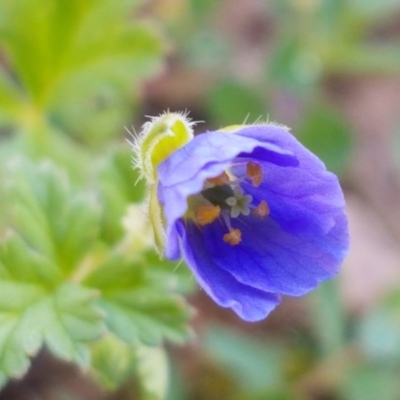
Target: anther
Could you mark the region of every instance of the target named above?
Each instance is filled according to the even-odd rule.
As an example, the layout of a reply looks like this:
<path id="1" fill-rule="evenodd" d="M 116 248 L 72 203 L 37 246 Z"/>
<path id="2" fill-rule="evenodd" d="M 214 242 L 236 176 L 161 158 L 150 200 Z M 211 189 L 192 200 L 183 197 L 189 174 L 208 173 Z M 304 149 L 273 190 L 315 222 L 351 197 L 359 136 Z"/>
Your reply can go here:
<path id="1" fill-rule="evenodd" d="M 246 166 L 246 174 L 250 179 L 252 182 L 253 186 L 258 187 L 261 183 L 263 179 L 263 173 L 262 169 L 260 165 L 254 162 L 248 162 Z"/>
<path id="2" fill-rule="evenodd" d="M 233 246 L 236 245 L 238 245 L 241 241 L 241 231 L 238 229 L 230 229 L 230 232 L 224 235 L 223 237 L 223 241 Z"/>
<path id="3" fill-rule="evenodd" d="M 194 211 L 195 218 L 197 223 L 202 226 L 209 224 L 216 220 L 219 216 L 221 210 L 219 206 L 209 205 L 204 205 L 197 207 Z"/>
<path id="4" fill-rule="evenodd" d="M 207 178 L 208 182 L 217 186 L 222 186 L 228 184 L 230 180 L 228 174 L 224 171 L 223 173 L 213 178 Z"/>
<path id="5" fill-rule="evenodd" d="M 253 212 L 255 216 L 262 218 L 263 218 L 269 215 L 270 211 L 270 209 L 266 201 L 264 200 L 262 200 L 259 205 L 255 208 Z"/>

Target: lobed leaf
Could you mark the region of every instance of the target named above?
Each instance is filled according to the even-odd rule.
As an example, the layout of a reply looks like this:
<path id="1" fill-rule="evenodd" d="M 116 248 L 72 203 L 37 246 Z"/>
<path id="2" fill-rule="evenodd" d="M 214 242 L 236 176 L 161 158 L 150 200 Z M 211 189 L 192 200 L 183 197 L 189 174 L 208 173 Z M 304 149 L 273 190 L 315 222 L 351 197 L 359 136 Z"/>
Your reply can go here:
<path id="1" fill-rule="evenodd" d="M 34 129 L 39 122 L 44 120 L 93 146 L 99 146 L 116 134 L 131 116 L 137 92 L 134 87 L 141 81 L 159 69 L 166 47 L 157 26 L 130 18 L 132 13 L 140 2 L 136 0 L 126 0 L 115 2 L 108 0 L 69 1 L 57 0 L 17 0 L 12 2 L 0 0 L 0 45 L 5 53 L 15 80 L 15 85 L 0 72 L 0 92 L 4 89 L 4 96 L 0 94 L 0 123 L 2 106 L 14 125 Z M 20 110 L 17 114 L 13 111 L 18 105 Z"/>
<path id="2" fill-rule="evenodd" d="M 0 250 L 0 292 L 6 296 L 0 300 L 0 321 L 4 322 L 4 339 L 2 344 L 0 333 L 0 369 L 4 370 L 4 377 L 16 376 L 25 372 L 29 365 L 29 356 L 33 355 L 45 344 L 55 355 L 87 366 L 90 355 L 88 346 L 108 331 L 128 347 L 137 346 L 141 343 L 158 345 L 165 339 L 179 342 L 188 337 L 187 319 L 190 313 L 186 304 L 179 294 L 182 280 L 174 276 L 172 264 L 160 263 L 148 248 L 147 241 L 131 249 L 135 226 L 125 228 L 111 241 L 104 240 L 102 233 L 102 220 L 109 207 L 108 203 L 95 200 L 95 196 L 86 191 L 80 191 L 73 187 L 62 170 L 48 161 L 35 165 L 26 160 L 18 159 L 8 164 L 5 169 L 8 179 L 6 204 L 9 209 L 11 227 Z M 127 189 L 121 196 L 119 214 L 123 215 L 122 210 L 136 194 Z M 15 364 L 9 364 L 8 356 L 1 360 L 2 347 L 6 355 L 20 349 Z M 116 191 L 121 191 L 125 177 L 121 176 L 114 187 Z M 130 224 L 138 223 L 133 219 Z"/>
<path id="3" fill-rule="evenodd" d="M 91 347 L 91 373 L 102 385 L 108 389 L 113 390 L 124 384 L 133 374 L 137 366 L 137 359 L 136 348 L 119 339 L 116 335 L 109 333 L 100 340 L 95 342 Z"/>
<path id="4" fill-rule="evenodd" d="M 95 303 L 97 295 L 95 291 L 75 285 L 63 284 L 53 290 L 49 290 L 39 283 L 34 284 L 15 280 L 1 280 L 0 285 L 0 291 L 2 295 L 0 302 L 0 384 L 4 384 L 8 378 L 20 376 L 25 373 L 30 364 L 30 357 L 35 355 L 42 346 L 46 345 L 55 355 L 67 360 L 75 362 L 81 365 L 87 365 L 89 360 L 88 342 L 98 339 L 104 332 L 104 328 L 102 315 Z M 0 254 L 1 270 L 7 263 Z M 16 268 L 19 265 L 7 265 L 7 269 Z M 35 265 L 31 265 L 32 270 Z"/>
<path id="5" fill-rule="evenodd" d="M 157 281 L 152 278 L 145 261 L 138 259 L 130 260 L 123 257 L 114 255 L 105 260 L 93 273 L 86 278 L 84 282 L 87 286 L 98 289 L 102 294 L 99 303 L 106 314 L 106 324 L 110 330 L 127 343 L 134 343 L 138 341 L 152 345 L 159 344 L 163 338 L 177 342 L 181 342 L 189 337 L 189 331 L 186 324 L 190 311 L 182 298 L 168 285 L 168 281 Z"/>
<path id="6" fill-rule="evenodd" d="M 53 164 L 48 162 L 42 163 L 36 168 L 20 159 L 9 165 L 8 204 L 11 209 L 12 225 L 21 235 L 29 245 L 53 259 L 65 273 L 71 272 L 84 257 L 96 238 L 100 217 L 100 208 L 94 197 L 88 193 L 82 193 L 76 194 L 71 187 L 67 176 Z"/>

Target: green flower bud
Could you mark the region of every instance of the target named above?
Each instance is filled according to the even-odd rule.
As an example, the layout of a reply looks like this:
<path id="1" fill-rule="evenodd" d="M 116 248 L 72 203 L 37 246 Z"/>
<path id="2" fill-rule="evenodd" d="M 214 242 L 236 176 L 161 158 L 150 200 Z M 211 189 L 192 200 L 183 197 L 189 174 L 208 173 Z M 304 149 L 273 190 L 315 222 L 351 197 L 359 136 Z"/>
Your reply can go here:
<path id="1" fill-rule="evenodd" d="M 187 114 L 181 113 L 171 113 L 167 112 L 157 117 L 152 117 L 150 121 L 145 123 L 137 139 L 132 145 L 135 153 L 134 166 L 140 170 L 141 178 L 145 178 L 149 187 L 149 216 L 153 228 L 155 244 L 161 255 L 163 252 L 165 240 L 164 225 L 162 207 L 158 200 L 157 193 L 157 169 L 158 165 L 171 155 L 175 151 L 182 147 L 193 138 L 193 127 L 195 123 L 187 118 Z"/>
<path id="2" fill-rule="evenodd" d="M 145 178 L 150 185 L 157 181 L 157 166 L 175 151 L 183 146 L 193 138 L 193 128 L 194 123 L 183 113 L 171 113 L 167 112 L 157 117 L 152 117 L 152 119 L 144 124 L 137 140 L 134 144 L 135 158 L 135 165 L 141 172 L 141 176 Z"/>

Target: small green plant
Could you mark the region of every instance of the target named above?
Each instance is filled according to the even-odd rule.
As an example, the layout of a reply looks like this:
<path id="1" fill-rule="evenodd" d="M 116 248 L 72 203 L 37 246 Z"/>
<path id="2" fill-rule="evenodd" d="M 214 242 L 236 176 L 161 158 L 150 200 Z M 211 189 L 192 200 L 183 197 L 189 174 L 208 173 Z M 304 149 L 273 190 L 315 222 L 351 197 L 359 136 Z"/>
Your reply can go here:
<path id="1" fill-rule="evenodd" d="M 160 68 L 166 46 L 154 23 L 136 18 L 139 1 L 84 0 L 20 0 L 14 1 L 0 0 L 0 47 L 3 62 L 0 66 L 0 183 L 2 195 L 0 201 L 0 386 L 11 378 L 20 377 L 29 369 L 30 359 L 44 346 L 56 356 L 88 368 L 108 389 L 116 388 L 134 375 L 139 378 L 145 398 L 162 398 L 166 389 L 166 357 L 162 346 L 164 341 L 183 342 L 189 334 L 186 322 L 190 311 L 180 294 L 190 287 L 183 268 L 172 273 L 174 266 L 167 262 L 161 262 L 152 249 L 150 232 L 142 203 L 145 192 L 142 184 L 134 185 L 136 179 L 124 130 L 137 106 L 139 85 Z"/>

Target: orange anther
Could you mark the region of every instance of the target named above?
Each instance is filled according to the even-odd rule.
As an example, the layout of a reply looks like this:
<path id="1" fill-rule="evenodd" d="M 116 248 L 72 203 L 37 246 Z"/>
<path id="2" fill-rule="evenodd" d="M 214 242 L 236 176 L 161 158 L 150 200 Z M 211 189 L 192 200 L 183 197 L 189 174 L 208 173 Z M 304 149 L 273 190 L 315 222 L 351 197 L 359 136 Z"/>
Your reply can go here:
<path id="1" fill-rule="evenodd" d="M 270 209 L 266 201 L 264 200 L 262 200 L 255 210 L 252 212 L 258 217 L 263 218 L 269 215 L 270 211 Z"/>
<path id="2" fill-rule="evenodd" d="M 246 166 L 246 172 L 247 176 L 251 179 L 253 186 L 258 187 L 262 181 L 263 179 L 263 173 L 262 169 L 260 165 L 254 162 L 248 162 Z"/>
<path id="3" fill-rule="evenodd" d="M 241 231 L 238 229 L 230 229 L 230 232 L 224 235 L 223 237 L 223 241 L 233 246 L 234 245 L 238 245 L 241 241 Z"/>
<path id="4" fill-rule="evenodd" d="M 209 178 L 208 181 L 213 184 L 217 186 L 222 186 L 228 184 L 230 180 L 229 177 L 225 171 L 223 173 L 213 178 Z"/>
<path id="5" fill-rule="evenodd" d="M 198 207 L 194 210 L 194 211 L 196 222 L 200 225 L 206 225 L 211 223 L 220 216 L 220 208 L 219 206 L 209 205 L 203 205 Z"/>

